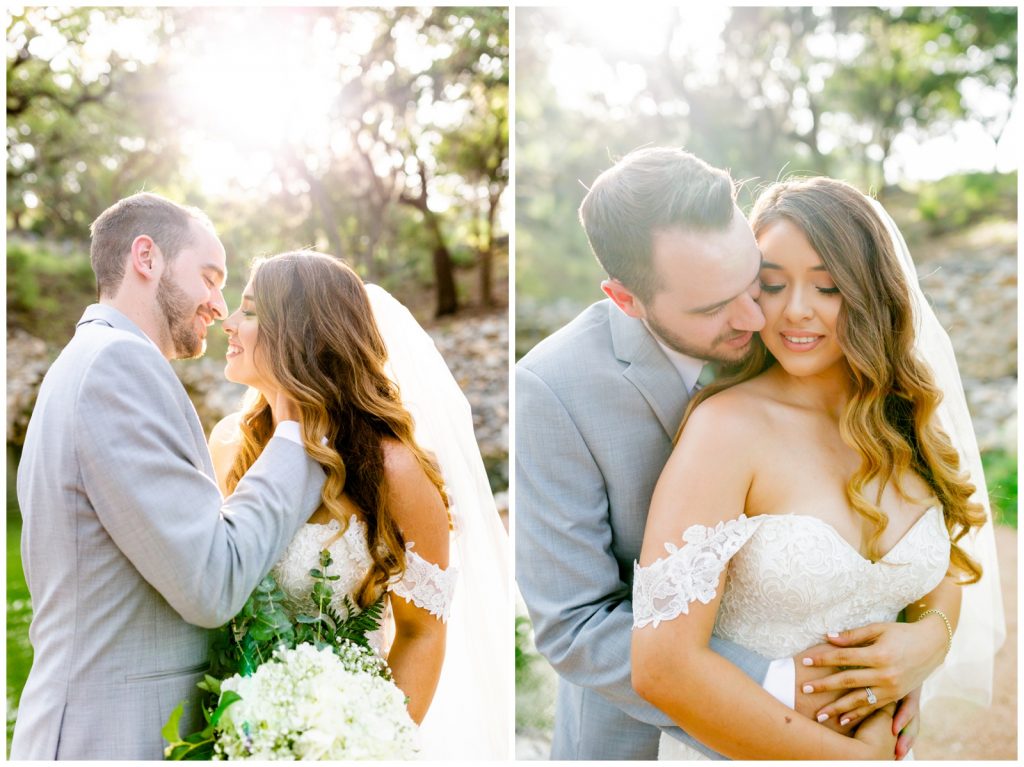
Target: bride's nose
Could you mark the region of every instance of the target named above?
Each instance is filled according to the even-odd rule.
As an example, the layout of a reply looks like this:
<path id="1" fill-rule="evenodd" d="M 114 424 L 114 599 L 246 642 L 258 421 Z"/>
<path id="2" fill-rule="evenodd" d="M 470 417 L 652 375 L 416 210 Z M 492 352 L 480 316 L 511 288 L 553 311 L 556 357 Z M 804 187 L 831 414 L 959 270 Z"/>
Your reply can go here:
<path id="1" fill-rule="evenodd" d="M 791 322 L 806 320 L 811 318 L 813 311 L 805 289 L 801 287 L 796 287 L 790 291 L 789 298 L 786 304 L 784 313 L 787 320 Z"/>
<path id="2" fill-rule="evenodd" d="M 237 313 L 238 312 L 229 314 L 222 322 L 222 328 L 229 336 L 233 336 L 237 332 L 236 323 L 235 325 Z"/>

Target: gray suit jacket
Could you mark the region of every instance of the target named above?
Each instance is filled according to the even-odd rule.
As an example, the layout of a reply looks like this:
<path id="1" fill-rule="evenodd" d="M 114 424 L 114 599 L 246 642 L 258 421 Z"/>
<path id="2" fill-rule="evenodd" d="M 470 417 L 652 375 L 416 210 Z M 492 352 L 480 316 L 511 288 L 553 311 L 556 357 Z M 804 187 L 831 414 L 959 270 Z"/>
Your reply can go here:
<path id="1" fill-rule="evenodd" d="M 274 437 L 226 502 L 218 491 L 201 423 L 184 389 L 157 347 L 128 319 L 112 308 L 95 304 L 86 310 L 75 335 L 45 375 L 28 429 L 18 473 L 18 496 L 23 518 L 21 549 L 34 615 L 29 634 L 35 657 L 20 703 L 11 752 L 11 759 L 163 759 L 161 727 L 179 701 L 192 700 L 181 728 L 202 726 L 195 685 L 207 665 L 209 629 L 224 624 L 235 614 L 319 502 L 324 473 L 299 444 Z"/>
<path id="2" fill-rule="evenodd" d="M 608 300 L 590 306 L 572 322 L 539 344 L 518 363 L 516 377 L 516 578 L 532 619 L 538 648 L 560 675 L 552 759 L 656 759 L 660 727 L 716 758 L 720 758 L 682 732 L 668 717 L 635 694 L 630 682 L 631 600 L 634 561 L 639 558 L 649 503 L 689 397 L 678 374 L 642 322 L 628 317 Z M 738 646 L 713 639 L 713 648 L 758 681 L 764 678 L 769 661 Z"/>

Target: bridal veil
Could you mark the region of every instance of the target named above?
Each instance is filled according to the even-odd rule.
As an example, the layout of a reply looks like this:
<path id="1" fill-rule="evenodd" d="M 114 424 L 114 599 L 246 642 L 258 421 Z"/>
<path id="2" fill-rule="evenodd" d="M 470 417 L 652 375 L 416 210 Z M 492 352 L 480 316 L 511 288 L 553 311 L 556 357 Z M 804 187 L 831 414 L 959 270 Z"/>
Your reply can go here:
<path id="1" fill-rule="evenodd" d="M 976 490 L 972 500 L 984 506 L 987 518 L 986 524 L 963 538 L 958 545 L 983 566 L 983 577 L 979 582 L 964 587 L 959 623 L 950 650 L 943 664 L 924 684 L 922 703 L 941 697 L 955 697 L 986 706 L 991 704 L 994 656 L 1005 640 L 1006 631 L 992 516 L 977 442 L 951 342 L 920 287 L 915 266 L 906 243 L 894 221 L 877 201 L 870 200 L 886 226 L 906 277 L 912 300 L 916 332 L 915 349 L 922 361 L 930 367 L 943 396 L 938 412 L 941 425 L 960 454 L 961 467 L 967 471 Z"/>
<path id="2" fill-rule="evenodd" d="M 421 759 L 504 760 L 511 757 L 509 728 L 512 693 L 512 608 L 509 570 L 508 537 L 499 518 L 475 436 L 469 403 L 428 335 L 402 304 L 377 285 L 366 285 L 371 305 L 388 352 L 387 374 L 399 387 L 403 404 L 414 417 L 417 444 L 433 453 L 439 463 L 451 504 L 454 535 L 449 567 L 459 568 L 459 576 L 447 626 L 446 652 L 437 691 L 420 729 Z"/>

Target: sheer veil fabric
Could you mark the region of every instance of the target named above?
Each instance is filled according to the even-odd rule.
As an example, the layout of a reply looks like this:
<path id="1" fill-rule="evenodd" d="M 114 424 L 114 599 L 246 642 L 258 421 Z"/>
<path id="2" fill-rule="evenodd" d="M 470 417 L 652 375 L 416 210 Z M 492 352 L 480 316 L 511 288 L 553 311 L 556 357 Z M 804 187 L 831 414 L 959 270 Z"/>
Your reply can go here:
<path id="1" fill-rule="evenodd" d="M 440 466 L 451 503 L 454 531 L 449 565 L 460 572 L 447 625 L 446 654 L 436 694 L 420 729 L 421 760 L 503 760 L 511 757 L 510 740 L 512 639 L 509 540 L 498 515 L 475 436 L 469 404 L 430 337 L 405 307 L 379 286 L 365 285 L 389 356 L 386 372 L 399 387 L 403 403 L 414 417 L 416 442 L 433 453 Z"/>
<path id="2" fill-rule="evenodd" d="M 991 510 L 978 447 L 953 349 L 948 335 L 940 323 L 919 285 L 916 269 L 908 248 L 896 224 L 879 202 L 871 200 L 892 238 L 911 293 L 915 322 L 916 337 L 915 348 L 921 360 L 928 364 L 943 395 L 938 411 L 940 422 L 960 454 L 961 468 L 966 470 L 976 488 L 973 500 L 983 505 L 988 519 L 985 525 L 962 539 L 959 545 L 982 565 L 984 574 L 979 583 L 964 587 L 961 613 L 951 649 L 944 663 L 924 684 L 923 703 L 942 697 L 960 698 L 984 706 L 991 704 L 994 656 L 1005 640 L 1006 630 Z"/>

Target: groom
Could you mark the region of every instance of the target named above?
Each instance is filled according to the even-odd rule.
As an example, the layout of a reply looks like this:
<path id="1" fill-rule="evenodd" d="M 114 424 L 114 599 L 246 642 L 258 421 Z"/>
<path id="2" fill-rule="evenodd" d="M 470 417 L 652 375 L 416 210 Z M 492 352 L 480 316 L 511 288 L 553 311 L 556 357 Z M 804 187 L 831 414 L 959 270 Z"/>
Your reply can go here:
<path id="1" fill-rule="evenodd" d="M 631 153 L 595 181 L 579 210 L 591 247 L 609 277 L 601 285 L 609 299 L 593 305 L 526 355 L 516 367 L 516 482 L 517 579 L 535 628 L 537 647 L 560 675 L 552 759 L 655 759 L 660 728 L 717 758 L 633 692 L 630 679 L 631 591 L 634 562 L 639 558 L 649 503 L 689 398 L 702 385 L 705 362 L 737 362 L 748 354 L 753 335 L 765 322 L 758 305 L 760 252 L 736 201 L 731 176 L 680 150 L 653 147 Z M 735 645 L 712 638 L 712 646 L 779 699 L 809 716 L 825 703 L 798 692 L 806 682 L 834 669 L 808 669 L 790 659 L 770 662 Z"/>
<path id="2" fill-rule="evenodd" d="M 29 634 L 35 659 L 20 701 L 10 759 L 163 759 L 162 725 L 180 700 L 194 701 L 182 725 L 190 732 L 202 726 L 195 685 L 207 667 L 209 629 L 229 621 L 318 504 L 324 473 L 302 448 L 295 405 L 280 398 L 286 414 L 263 453 L 226 501 L 219 495 L 200 419 L 168 361 L 202 355 L 208 327 L 227 313 L 221 290 L 226 278 L 225 251 L 205 214 L 151 194 L 138 194 L 111 205 L 92 225 L 91 257 L 100 301 L 85 310 L 75 335 L 46 373 L 28 429 L 16 483 L 23 520 L 21 551 L 34 614 Z"/>

